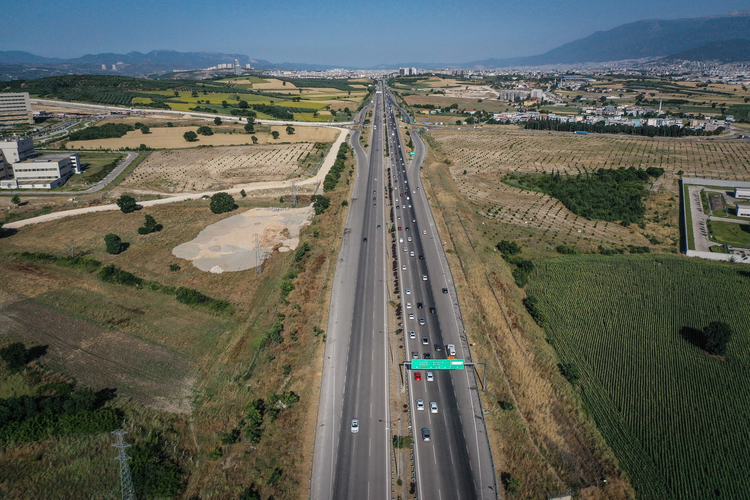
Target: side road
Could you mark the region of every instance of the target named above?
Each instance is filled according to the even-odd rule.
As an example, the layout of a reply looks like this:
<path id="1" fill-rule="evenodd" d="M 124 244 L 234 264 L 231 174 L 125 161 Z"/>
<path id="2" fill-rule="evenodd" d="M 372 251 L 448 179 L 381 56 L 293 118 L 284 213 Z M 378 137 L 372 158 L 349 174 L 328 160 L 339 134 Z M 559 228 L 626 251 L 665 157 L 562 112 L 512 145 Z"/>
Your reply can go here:
<path id="1" fill-rule="evenodd" d="M 235 187 L 227 190 L 175 195 L 160 199 L 141 202 L 138 204 L 145 207 L 201 198 L 205 196 L 211 196 L 218 192 L 226 192 L 232 194 L 239 194 L 241 190 L 250 191 L 257 191 L 269 189 L 291 188 L 291 180 L 285 181 L 260 182 Z M 120 209 L 116 204 L 111 204 L 57 212 L 5 224 L 4 228 L 16 229 L 33 224 L 50 221 L 81 214 Z M 296 182 L 297 186 L 319 184 L 323 181 L 335 161 L 340 145 L 345 142 L 350 130 L 345 128 L 337 128 L 340 134 L 330 149 L 323 163 L 316 176 Z"/>

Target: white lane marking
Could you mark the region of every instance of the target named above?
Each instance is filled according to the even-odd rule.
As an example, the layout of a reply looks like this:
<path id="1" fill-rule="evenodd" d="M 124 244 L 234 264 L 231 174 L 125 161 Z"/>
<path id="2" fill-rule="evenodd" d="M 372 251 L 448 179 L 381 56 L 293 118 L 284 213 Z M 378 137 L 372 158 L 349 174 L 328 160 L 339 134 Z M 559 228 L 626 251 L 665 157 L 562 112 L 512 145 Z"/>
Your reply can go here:
<path id="1" fill-rule="evenodd" d="M 436 457 L 435 446 L 430 447 L 432 448 L 433 453 L 434 463 L 437 464 Z"/>
<path id="2" fill-rule="evenodd" d="M 372 456 L 372 452 L 371 454 L 372 448 L 372 440 L 371 437 L 369 441 L 368 456 Z"/>

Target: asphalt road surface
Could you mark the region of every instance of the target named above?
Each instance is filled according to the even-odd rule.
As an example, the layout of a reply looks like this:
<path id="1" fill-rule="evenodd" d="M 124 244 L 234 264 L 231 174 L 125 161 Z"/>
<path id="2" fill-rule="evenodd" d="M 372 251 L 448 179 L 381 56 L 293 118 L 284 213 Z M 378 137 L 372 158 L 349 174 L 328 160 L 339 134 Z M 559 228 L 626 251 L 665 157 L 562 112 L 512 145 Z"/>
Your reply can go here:
<path id="1" fill-rule="evenodd" d="M 385 212 L 383 176 L 382 115 L 382 93 L 376 93 L 372 141 L 369 158 L 359 145 L 359 131 L 354 131 L 351 140 L 357 159 L 358 168 L 334 277 L 314 450 L 311 495 L 312 499 L 392 499 L 391 482 L 387 323 L 387 295 Z M 351 432 L 352 419 L 359 419 L 358 433 Z"/>
<path id="2" fill-rule="evenodd" d="M 406 350 L 404 356 L 446 358 L 445 344 L 455 344 L 456 358 L 470 361 L 451 273 L 418 175 L 424 156 L 424 144 L 414 132 L 415 158 L 407 160 L 395 129 L 397 122 L 393 102 L 383 107 L 387 92 L 382 83 L 375 95 L 372 141 L 368 156 L 359 145 L 359 130 L 352 133 L 351 142 L 357 158 L 358 167 L 334 277 L 314 449 L 310 497 L 314 499 L 391 499 L 391 433 L 389 415 L 387 317 L 388 272 L 396 276 L 400 293 Z M 474 373 L 471 369 L 433 372 L 431 382 L 423 370 L 417 382 L 414 369 L 407 371 L 412 436 L 415 440 L 416 493 L 418 499 L 498 499 L 496 480 Z M 395 247 L 387 230 L 393 223 L 397 227 Z M 390 156 L 384 161 L 384 133 L 389 141 Z M 430 429 L 431 441 L 422 441 L 422 428 Z M 387 211 L 388 195 L 398 208 Z M 352 418 L 359 420 L 358 432 L 352 432 Z M 416 399 L 423 400 L 425 410 L 416 410 Z M 437 403 L 437 413 L 430 411 L 430 402 Z M 394 253 L 397 257 L 397 266 L 392 265 Z M 381 119 L 385 108 L 387 124 Z"/>
<path id="3" fill-rule="evenodd" d="M 390 160 L 396 231 L 396 252 L 398 256 L 398 275 L 401 293 L 407 357 L 442 359 L 447 357 L 446 344 L 455 344 L 457 359 L 471 360 L 460 319 L 460 314 L 450 271 L 418 173 L 424 158 L 424 144 L 416 132 L 411 132 L 415 150 L 413 160 L 405 157 L 398 133 L 397 112 L 402 111 L 391 98 L 387 106 L 388 126 L 387 132 L 391 141 Z M 493 499 L 498 497 L 495 475 L 474 373 L 471 369 L 461 370 L 432 370 L 432 382 L 423 369 L 407 371 L 413 436 L 415 440 L 415 465 L 418 498 L 437 499 Z M 430 441 L 423 441 L 421 429 L 429 429 Z M 437 414 L 430 410 L 431 402 L 437 403 Z M 418 409 L 417 400 L 422 400 L 424 409 Z"/>

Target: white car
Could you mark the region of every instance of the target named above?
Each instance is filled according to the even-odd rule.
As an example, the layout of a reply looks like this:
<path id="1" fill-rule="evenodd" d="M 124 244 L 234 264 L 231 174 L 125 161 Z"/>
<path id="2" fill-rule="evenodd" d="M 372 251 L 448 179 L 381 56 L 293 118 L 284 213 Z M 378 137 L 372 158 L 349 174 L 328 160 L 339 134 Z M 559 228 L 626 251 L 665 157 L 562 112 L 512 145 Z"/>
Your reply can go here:
<path id="1" fill-rule="evenodd" d="M 404 252 L 407 252 L 408 250 L 407 246 L 406 248 L 405 246 L 403 249 Z"/>
<path id="2" fill-rule="evenodd" d="M 422 278 L 423 281 L 427 281 L 428 279 L 427 275 L 423 275 Z"/>
<path id="3" fill-rule="evenodd" d="M 414 320 L 415 318 L 415 317 L 414 313 L 409 313 L 408 317 L 410 320 Z"/>
<path id="4" fill-rule="evenodd" d="M 416 256 L 415 255 L 414 251 L 410 251 L 410 256 L 412 257 Z"/>
<path id="5" fill-rule="evenodd" d="M 411 242 L 412 241 L 412 237 L 409 236 L 407 239 L 408 242 Z"/>
<path id="6" fill-rule="evenodd" d="M 434 381 L 434 377 L 433 372 L 428 371 L 427 373 L 426 371 L 426 380 L 432 382 L 430 381 Z M 411 331 L 410 333 L 412 333 Z M 413 338 L 412 336 L 411 338 Z"/>
<path id="7" fill-rule="evenodd" d="M 406 265 L 402 265 L 402 270 L 406 270 Z"/>
<path id="8" fill-rule="evenodd" d="M 402 237 L 400 238 L 399 239 L 400 244 L 401 243 L 405 242 L 404 241 Z"/>
<path id="9" fill-rule="evenodd" d="M 415 339 L 416 337 L 416 332 L 414 331 L 409 331 L 409 338 L 411 339 Z M 430 371 L 429 373 L 431 373 Z"/>
<path id="10" fill-rule="evenodd" d="M 351 424 L 351 432 L 354 433 L 358 433 L 359 431 L 359 420 L 355 418 L 356 419 L 352 419 Z"/>
<path id="11" fill-rule="evenodd" d="M 405 292 L 406 292 L 407 295 L 411 294 L 411 290 L 410 288 L 406 288 Z"/>
<path id="12" fill-rule="evenodd" d="M 424 401 L 421 399 L 417 399 L 416 402 L 416 406 L 417 410 L 424 410 Z"/>
<path id="13" fill-rule="evenodd" d="M 406 303 L 406 308 L 412 308 L 412 304 L 409 302 Z"/>
<path id="14" fill-rule="evenodd" d="M 430 412 L 433 413 L 438 413 L 438 407 L 436 402 L 430 402 Z"/>
<path id="15" fill-rule="evenodd" d="M 423 232 L 423 235 L 426 235 L 426 230 L 423 230 L 422 234 Z"/>

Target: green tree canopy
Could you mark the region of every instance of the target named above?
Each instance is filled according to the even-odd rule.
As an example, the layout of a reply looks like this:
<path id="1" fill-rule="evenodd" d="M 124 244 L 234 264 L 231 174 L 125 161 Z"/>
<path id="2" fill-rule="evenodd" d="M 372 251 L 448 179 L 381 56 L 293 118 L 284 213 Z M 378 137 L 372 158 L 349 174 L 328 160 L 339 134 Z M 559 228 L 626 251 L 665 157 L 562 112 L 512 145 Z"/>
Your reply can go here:
<path id="1" fill-rule="evenodd" d="M 104 240 L 106 245 L 106 249 L 107 253 L 115 255 L 120 254 L 123 250 L 123 246 L 121 238 L 117 235 L 113 233 L 110 233 L 105 236 Z"/>
<path id="2" fill-rule="evenodd" d="M 186 141 L 190 142 L 194 142 L 198 140 L 198 137 L 196 133 L 192 131 L 186 131 L 183 136 Z"/>
<path id="3" fill-rule="evenodd" d="M 116 202 L 118 206 L 123 213 L 131 213 L 135 211 L 137 207 L 137 204 L 135 198 L 129 195 L 122 195 Z"/>
<path id="4" fill-rule="evenodd" d="M 214 120 L 215 125 L 217 125 L 217 126 L 222 124 L 222 121 L 220 117 L 215 117 Z M 224 102 L 226 102 L 225 100 Z"/>
<path id="5" fill-rule="evenodd" d="M 148 126 L 144 125 L 140 127 L 141 132 L 144 134 L 148 134 L 150 133 L 150 129 Z"/>
<path id="6" fill-rule="evenodd" d="M 725 355 L 728 343 L 731 339 L 733 332 L 731 328 L 727 323 L 715 321 L 706 326 L 703 331 L 704 335 L 704 348 L 710 353 L 716 355 Z"/>
<path id="7" fill-rule="evenodd" d="M 274 130 L 274 131 L 271 132 L 273 139 L 278 139 L 280 134 L 279 133 L 279 132 Z"/>
<path id="8" fill-rule="evenodd" d="M 220 192 L 215 194 L 211 197 L 210 206 L 211 211 L 216 214 L 226 213 L 234 209 L 235 201 L 233 197 L 227 193 L 224 192 Z"/>
<path id="9" fill-rule="evenodd" d="M 211 128 L 207 126 L 202 126 L 198 128 L 197 133 L 201 135 L 208 136 L 213 135 L 213 132 Z"/>

